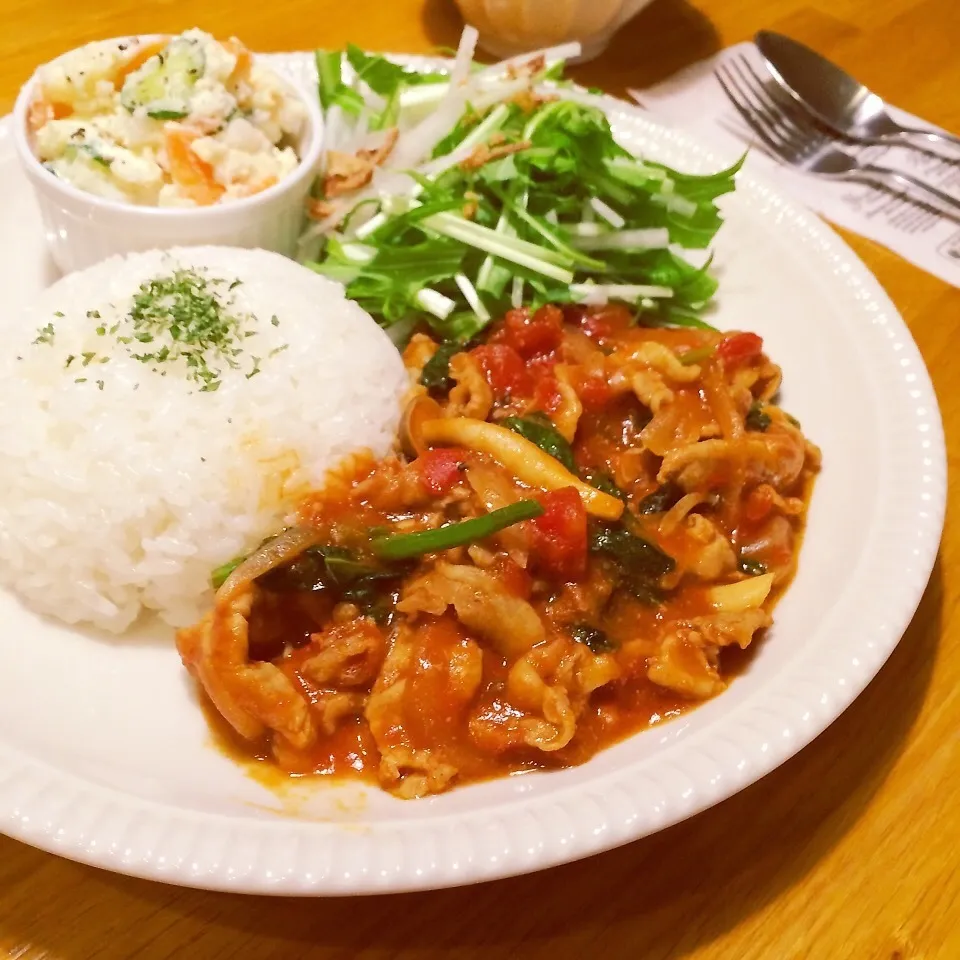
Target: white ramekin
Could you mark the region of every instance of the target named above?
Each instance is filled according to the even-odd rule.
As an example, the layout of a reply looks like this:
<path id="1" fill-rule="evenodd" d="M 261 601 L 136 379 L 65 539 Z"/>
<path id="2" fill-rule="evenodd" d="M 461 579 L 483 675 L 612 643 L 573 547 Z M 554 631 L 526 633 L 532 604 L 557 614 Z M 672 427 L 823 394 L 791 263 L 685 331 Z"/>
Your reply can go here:
<path id="1" fill-rule="evenodd" d="M 321 160 L 323 120 L 318 101 L 288 83 L 289 91 L 300 99 L 306 110 L 306 123 L 295 147 L 301 162 L 294 172 L 273 186 L 253 196 L 206 207 L 186 208 L 147 207 L 107 199 L 82 191 L 45 169 L 33 153 L 27 138 L 27 114 L 37 83 L 37 73 L 20 90 L 14 109 L 14 138 L 17 154 L 35 192 L 52 257 L 63 272 L 82 269 L 111 255 L 174 246 L 217 245 L 265 249 L 292 256 L 304 221 L 306 202 Z"/>

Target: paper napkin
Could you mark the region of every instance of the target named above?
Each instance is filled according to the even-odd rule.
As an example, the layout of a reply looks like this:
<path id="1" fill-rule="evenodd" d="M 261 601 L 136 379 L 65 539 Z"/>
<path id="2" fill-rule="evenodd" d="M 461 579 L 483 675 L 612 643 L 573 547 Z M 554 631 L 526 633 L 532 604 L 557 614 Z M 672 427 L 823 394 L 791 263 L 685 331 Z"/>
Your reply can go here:
<path id="1" fill-rule="evenodd" d="M 832 181 L 786 168 L 760 151 L 755 135 L 737 113 L 712 73 L 720 61 L 743 54 L 750 58 L 760 76 L 765 68 L 759 52 L 752 43 L 741 43 L 689 67 L 650 89 L 629 91 L 636 101 L 665 124 L 688 129 L 723 157 L 735 160 L 747 145 L 752 147 L 749 163 L 788 194 L 836 224 L 882 244 L 923 269 L 960 288 L 960 211 L 953 217 L 899 195 L 858 183 Z M 942 190 L 960 198 L 960 148 L 934 147 L 944 158 L 904 147 L 844 145 L 844 149 L 866 162 L 893 168 L 930 182 Z M 936 128 L 905 112 L 891 108 L 893 117 L 904 124 L 930 129 Z"/>

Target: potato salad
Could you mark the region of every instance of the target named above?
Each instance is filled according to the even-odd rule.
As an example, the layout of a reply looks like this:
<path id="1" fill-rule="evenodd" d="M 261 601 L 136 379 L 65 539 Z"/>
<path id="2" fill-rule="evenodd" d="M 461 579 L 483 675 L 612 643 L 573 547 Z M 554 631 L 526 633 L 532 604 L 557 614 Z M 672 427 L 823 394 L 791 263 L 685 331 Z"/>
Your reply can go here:
<path id="1" fill-rule="evenodd" d="M 37 157 L 50 172 L 82 190 L 115 201 L 164 207 L 205 206 L 251 196 L 281 181 L 300 163 L 294 145 L 307 119 L 304 105 L 275 73 L 256 62 L 238 39 L 219 41 L 197 28 L 175 37 L 98 41 L 73 51 L 44 66 L 38 73 L 36 94 L 28 116 L 29 135 Z"/>

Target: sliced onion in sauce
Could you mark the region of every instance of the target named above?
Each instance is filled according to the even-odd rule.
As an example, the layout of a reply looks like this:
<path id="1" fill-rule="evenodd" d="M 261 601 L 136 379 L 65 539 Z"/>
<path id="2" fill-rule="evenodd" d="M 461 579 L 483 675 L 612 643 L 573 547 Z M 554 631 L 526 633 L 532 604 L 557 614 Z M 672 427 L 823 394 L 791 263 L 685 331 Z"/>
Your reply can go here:
<path id="1" fill-rule="evenodd" d="M 414 457 L 419 456 L 428 448 L 428 444 L 424 441 L 422 433 L 424 424 L 430 420 L 443 418 L 443 411 L 439 404 L 429 396 L 422 395 L 415 398 L 408 403 L 402 415 L 399 434 L 401 446 L 405 453 Z"/>
<path id="2" fill-rule="evenodd" d="M 218 601 L 228 596 L 240 588 L 268 572 L 293 560 L 305 550 L 320 543 L 324 538 L 322 532 L 314 528 L 294 526 L 269 540 L 243 561 L 229 576 L 216 593 Z"/>

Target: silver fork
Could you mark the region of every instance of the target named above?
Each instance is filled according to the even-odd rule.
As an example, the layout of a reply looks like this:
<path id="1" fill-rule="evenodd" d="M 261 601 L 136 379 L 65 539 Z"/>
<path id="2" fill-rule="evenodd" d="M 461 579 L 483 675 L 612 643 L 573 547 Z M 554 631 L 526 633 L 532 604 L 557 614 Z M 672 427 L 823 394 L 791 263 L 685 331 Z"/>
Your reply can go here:
<path id="1" fill-rule="evenodd" d="M 832 179 L 863 182 L 897 192 L 904 191 L 915 196 L 919 194 L 932 199 L 939 208 L 946 208 L 954 218 L 960 213 L 960 200 L 913 176 L 885 167 L 862 162 L 838 146 L 834 140 L 797 113 L 796 105 L 784 102 L 758 75 L 746 57 L 740 56 L 719 65 L 714 72 L 721 87 L 742 119 L 759 138 L 765 150 L 778 160 L 803 172 Z"/>

